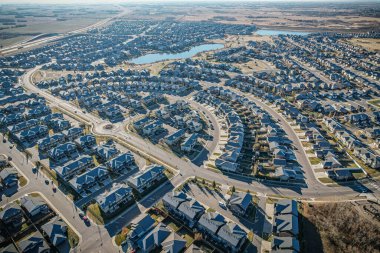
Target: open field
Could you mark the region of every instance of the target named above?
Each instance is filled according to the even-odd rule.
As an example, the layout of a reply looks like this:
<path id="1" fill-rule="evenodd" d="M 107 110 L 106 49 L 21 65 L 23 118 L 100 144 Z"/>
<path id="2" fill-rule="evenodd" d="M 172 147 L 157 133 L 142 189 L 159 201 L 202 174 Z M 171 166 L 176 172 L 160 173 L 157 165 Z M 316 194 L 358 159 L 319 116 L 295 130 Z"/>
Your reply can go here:
<path id="1" fill-rule="evenodd" d="M 370 51 L 375 51 L 379 52 L 380 50 L 380 39 L 361 39 L 353 38 L 355 39 L 350 39 L 349 42 L 354 45 L 362 47 Z"/>
<path id="2" fill-rule="evenodd" d="M 326 203 L 324 204 L 314 204 L 310 206 L 304 204 L 303 215 L 303 227 L 304 233 L 303 244 L 305 252 L 324 252 L 328 253 L 337 252 L 379 252 L 380 227 L 379 222 L 373 219 L 363 212 L 360 205 L 351 203 Z M 368 205 L 371 203 L 367 202 L 364 204 Z"/>
<path id="3" fill-rule="evenodd" d="M 173 4 L 164 9 L 159 5 L 151 5 L 143 9 L 138 6 L 127 5 L 132 8 L 134 13 L 125 18 L 134 19 L 174 20 L 183 21 L 209 21 L 233 24 L 255 24 L 259 27 L 264 28 L 269 28 L 316 31 L 325 30 L 335 30 L 346 31 L 349 26 L 351 31 L 358 30 L 378 29 L 379 22 L 375 15 L 376 12 L 370 12 L 367 8 L 379 8 L 372 3 L 363 4 L 359 6 L 354 3 L 350 4 L 342 3 L 331 3 L 321 5 L 317 3 L 310 3 L 304 6 L 300 6 L 294 3 L 277 3 L 276 6 L 266 3 L 247 3 L 235 4 L 224 3 L 219 5 L 209 4 L 191 4 L 185 5 Z"/>
<path id="4" fill-rule="evenodd" d="M 30 7 L 14 5 L 3 5 L 0 10 L 1 19 L 0 22 L 0 47 L 8 46 L 18 42 L 31 39 L 42 34 L 52 34 L 69 32 L 75 30 L 86 27 L 97 22 L 98 21 L 114 15 L 119 12 L 119 8 L 115 6 L 90 6 L 84 5 L 80 6 L 64 5 L 41 5 Z"/>

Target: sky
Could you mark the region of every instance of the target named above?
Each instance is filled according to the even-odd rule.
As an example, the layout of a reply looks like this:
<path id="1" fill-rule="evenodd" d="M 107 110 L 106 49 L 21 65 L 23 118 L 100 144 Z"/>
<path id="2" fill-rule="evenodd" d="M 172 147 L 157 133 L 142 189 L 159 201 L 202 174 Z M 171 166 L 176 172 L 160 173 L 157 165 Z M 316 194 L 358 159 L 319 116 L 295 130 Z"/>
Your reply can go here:
<path id="1" fill-rule="evenodd" d="M 226 2 L 230 3 L 235 2 L 241 2 L 242 0 L 208 0 L 206 1 L 198 0 L 143 0 L 0 0 L 0 4 L 104 4 L 127 3 L 147 3 L 151 2 L 155 3 L 186 2 Z M 246 2 L 256 2 L 260 3 L 269 2 L 379 2 L 380 4 L 380 0 L 289 0 L 244 0 Z"/>

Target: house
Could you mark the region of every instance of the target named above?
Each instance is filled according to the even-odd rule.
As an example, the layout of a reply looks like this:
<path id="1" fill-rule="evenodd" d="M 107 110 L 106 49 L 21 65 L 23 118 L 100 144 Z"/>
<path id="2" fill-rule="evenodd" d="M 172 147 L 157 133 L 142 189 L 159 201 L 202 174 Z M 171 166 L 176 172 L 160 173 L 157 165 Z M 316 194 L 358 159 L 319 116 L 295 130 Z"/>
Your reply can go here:
<path id="1" fill-rule="evenodd" d="M 107 167 L 111 170 L 115 172 L 119 172 L 125 169 L 131 169 L 134 164 L 135 166 L 135 162 L 133 154 L 131 152 L 127 152 L 127 153 L 122 154 L 114 158 L 108 162 L 107 163 Z"/>
<path id="2" fill-rule="evenodd" d="M 145 125 L 143 128 L 143 134 L 146 135 L 153 135 L 157 133 L 162 127 L 163 125 L 161 121 L 157 120 L 153 122 Z"/>
<path id="3" fill-rule="evenodd" d="M 181 150 L 187 152 L 191 152 L 194 148 L 198 141 L 198 134 L 194 134 L 196 133 L 192 134 L 184 140 L 181 144 Z"/>
<path id="4" fill-rule="evenodd" d="M 176 210 L 181 203 L 190 199 L 184 192 L 180 191 L 175 191 L 173 190 L 172 192 L 168 192 L 168 193 L 164 195 L 163 199 L 162 199 L 164 207 L 169 211 Z"/>
<path id="5" fill-rule="evenodd" d="M 180 141 L 185 135 L 186 131 L 185 129 L 180 129 L 172 134 L 168 135 L 165 139 L 166 144 L 170 145 L 170 146 L 174 145 Z"/>
<path id="6" fill-rule="evenodd" d="M 247 238 L 246 235 L 247 235 L 245 231 L 238 225 L 235 223 L 231 222 L 222 226 L 219 230 L 217 234 L 219 241 L 227 251 L 228 252 L 239 252 L 240 249 L 245 242 Z"/>
<path id="7" fill-rule="evenodd" d="M 142 253 L 143 252 L 151 252 L 161 246 L 161 244 L 171 233 L 171 232 L 164 224 L 160 223 L 155 228 L 150 231 L 140 239 L 137 243 Z"/>
<path id="8" fill-rule="evenodd" d="M 69 180 L 70 179 L 74 176 L 79 174 L 83 171 L 94 166 L 94 160 L 92 157 L 88 156 L 83 156 L 63 167 L 55 167 L 54 169 L 59 177 L 60 177 L 65 180 Z"/>
<path id="9" fill-rule="evenodd" d="M 62 132 L 66 137 L 67 140 L 72 141 L 79 137 L 79 136 L 83 135 L 83 128 L 79 127 L 73 127 L 69 129 Z"/>
<path id="10" fill-rule="evenodd" d="M 46 253 L 50 252 L 50 249 L 48 245 L 41 234 L 39 232 L 35 232 L 35 233 L 19 242 L 18 243 L 18 248 L 19 248 L 21 252 L 30 253 L 36 252 L 41 253 Z"/>
<path id="11" fill-rule="evenodd" d="M 18 172 L 16 168 L 12 167 L 8 167 L 3 169 L 0 171 L 0 184 L 5 188 L 9 188 L 14 186 L 18 184 Z"/>
<path id="12" fill-rule="evenodd" d="M 136 130 L 140 130 L 146 125 L 152 121 L 147 117 L 144 118 L 139 120 L 135 122 L 134 123 L 133 125 Z"/>
<path id="13" fill-rule="evenodd" d="M 103 166 L 99 166 L 89 170 L 82 174 L 73 178 L 69 182 L 74 189 L 79 193 L 81 194 L 85 191 L 105 181 L 110 178 L 109 171 Z"/>
<path id="14" fill-rule="evenodd" d="M 194 199 L 190 198 L 188 198 L 188 199 L 180 204 L 177 209 L 175 213 L 178 216 L 187 223 L 190 228 L 192 228 L 196 223 L 203 213 L 204 213 L 205 209 L 199 202 Z"/>
<path id="15" fill-rule="evenodd" d="M 63 144 L 61 144 L 51 150 L 48 155 L 49 155 L 49 158 L 57 162 L 58 162 L 64 159 L 64 158 L 68 158 L 77 153 L 77 146 L 72 142 L 67 142 Z"/>
<path id="16" fill-rule="evenodd" d="M 29 216 L 33 219 L 42 215 L 46 215 L 46 214 L 50 213 L 50 209 L 46 203 L 45 203 L 41 197 L 37 196 L 26 195 L 22 197 L 21 196 L 20 201 L 21 205 L 25 210 Z"/>
<path id="17" fill-rule="evenodd" d="M 17 140 L 22 143 L 25 143 L 23 142 L 29 143 L 48 135 L 48 130 L 47 126 L 43 125 L 39 125 L 22 131 L 18 133 L 15 135 Z"/>
<path id="18" fill-rule="evenodd" d="M 105 144 L 97 147 L 94 152 L 97 157 L 99 162 L 105 162 L 115 157 L 119 152 L 113 144 Z"/>
<path id="19" fill-rule="evenodd" d="M 65 136 L 62 134 L 58 133 L 51 136 L 46 137 L 38 141 L 37 143 L 39 151 L 45 152 L 50 149 L 57 146 L 58 145 L 63 143 L 65 139 Z"/>
<path id="20" fill-rule="evenodd" d="M 124 184 L 114 184 L 111 190 L 104 193 L 100 195 L 96 198 L 96 202 L 98 203 L 100 207 L 103 212 L 104 213 L 108 215 L 113 213 L 120 209 L 119 208 L 133 199 L 132 190 L 131 188 Z"/>
<path id="21" fill-rule="evenodd" d="M 294 253 L 300 252 L 300 247 L 298 239 L 294 237 L 279 237 L 275 236 L 272 241 L 272 253 L 279 252 L 277 253 L 289 251 L 290 252 L 296 252 Z"/>
<path id="22" fill-rule="evenodd" d="M 182 250 L 186 248 L 186 240 L 185 240 L 180 236 L 176 233 L 171 233 L 161 244 L 162 248 L 162 252 L 175 253 L 179 253 L 184 251 Z"/>
<path id="23" fill-rule="evenodd" d="M 130 186 L 138 192 L 141 193 L 148 189 L 154 185 L 162 179 L 165 178 L 164 169 L 164 167 L 160 165 L 154 164 L 149 166 L 145 169 L 146 170 L 140 171 L 127 179 L 128 186 L 129 185 Z"/>
<path id="24" fill-rule="evenodd" d="M 279 200 L 278 202 L 274 204 L 274 215 L 278 215 L 291 214 L 295 216 L 298 216 L 298 212 L 297 203 L 295 200 L 285 199 L 281 199 L 283 200 Z"/>
<path id="25" fill-rule="evenodd" d="M 220 214 L 216 212 L 207 212 L 202 215 L 197 224 L 197 228 L 204 234 L 208 237 L 211 237 L 212 239 L 217 240 L 217 234 L 220 228 L 225 224 L 226 224 L 225 218 Z"/>
<path id="26" fill-rule="evenodd" d="M 132 223 L 131 225 L 131 229 L 126 237 L 130 240 L 134 242 L 136 242 L 141 238 L 149 231 L 155 226 L 155 221 L 150 215 L 146 214 L 144 214 L 136 223 Z"/>
<path id="27" fill-rule="evenodd" d="M 231 196 L 227 202 L 227 207 L 236 215 L 240 216 L 244 216 L 248 214 L 249 209 L 253 207 L 252 202 L 252 197 L 250 194 L 243 192 L 233 192 Z"/>
<path id="28" fill-rule="evenodd" d="M 82 136 L 81 136 L 75 140 L 76 145 L 81 149 L 84 150 L 94 148 L 92 147 L 96 146 L 96 139 L 94 135 L 90 134 Z"/>
<path id="29" fill-rule="evenodd" d="M 273 228 L 274 234 L 277 236 L 282 236 L 280 237 L 287 236 L 293 236 L 297 237 L 299 232 L 298 221 L 298 217 L 294 215 L 290 214 L 286 214 L 284 215 L 280 215 L 275 217 L 275 220 Z"/>
<path id="30" fill-rule="evenodd" d="M 0 213 L 0 219 L 4 225 L 8 226 L 12 226 L 14 229 L 22 224 L 23 216 L 23 212 L 20 206 L 14 202 L 12 202 L 3 207 L 3 209 Z"/>
<path id="31" fill-rule="evenodd" d="M 66 223 L 62 221 L 59 217 L 56 217 L 52 219 L 52 220 L 45 224 L 41 226 L 41 228 L 45 236 L 46 235 L 49 239 L 50 243 L 55 246 L 58 246 L 66 242 L 67 242 L 67 227 Z"/>

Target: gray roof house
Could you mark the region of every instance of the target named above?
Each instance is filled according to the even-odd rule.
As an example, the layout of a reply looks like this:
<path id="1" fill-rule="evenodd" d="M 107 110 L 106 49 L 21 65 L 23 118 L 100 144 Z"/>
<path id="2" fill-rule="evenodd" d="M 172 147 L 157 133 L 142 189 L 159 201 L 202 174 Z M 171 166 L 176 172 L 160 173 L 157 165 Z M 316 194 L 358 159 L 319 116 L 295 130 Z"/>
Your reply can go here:
<path id="1" fill-rule="evenodd" d="M 41 228 L 46 235 L 47 235 L 52 245 L 57 246 L 67 241 L 67 227 L 66 223 L 62 221 L 59 217 L 56 217 L 47 223 L 41 226 Z"/>
<path id="2" fill-rule="evenodd" d="M 207 212 L 202 215 L 197 224 L 198 229 L 201 231 L 214 238 L 216 237 L 217 233 L 222 226 L 226 223 L 225 219 L 222 215 L 217 212 Z"/>
<path id="3" fill-rule="evenodd" d="M 4 207 L 2 211 L 0 213 L 0 220 L 6 225 L 11 225 L 15 227 L 19 226 L 22 222 L 23 214 L 22 210 L 20 206 L 14 202 L 12 202 Z"/>
<path id="4" fill-rule="evenodd" d="M 299 231 L 298 222 L 298 217 L 291 214 L 284 214 L 286 215 L 282 215 L 276 216 L 274 225 L 273 230 L 274 228 L 274 234 L 278 236 L 298 236 Z"/>
<path id="5" fill-rule="evenodd" d="M 171 232 L 164 224 L 160 223 L 153 229 L 141 238 L 137 243 L 142 253 L 143 252 L 150 252 L 160 246 L 163 241 L 171 234 Z"/>
<path id="6" fill-rule="evenodd" d="M 165 240 L 165 241 L 161 243 L 162 249 L 161 253 L 162 252 L 171 253 L 177 253 L 182 252 L 182 251 L 186 246 L 186 241 L 179 236 L 179 235 L 175 233 L 171 233 Z"/>
<path id="7" fill-rule="evenodd" d="M 132 200 L 133 197 L 131 188 L 125 184 L 115 184 L 110 191 L 104 193 L 100 195 L 96 198 L 96 201 L 99 205 L 101 209 L 105 214 L 109 214 L 113 213 L 119 209 L 122 205 Z"/>
<path id="8" fill-rule="evenodd" d="M 238 252 L 245 241 L 247 237 L 246 236 L 246 232 L 239 226 L 235 223 L 231 222 L 222 226 L 219 230 L 218 234 L 217 234 L 220 241 L 229 252 Z"/>
<path id="9" fill-rule="evenodd" d="M 285 250 L 289 250 L 289 252 L 293 251 L 294 252 L 300 252 L 300 247 L 298 239 L 294 237 L 276 237 L 276 235 L 273 239 L 272 244 L 272 252 L 282 252 Z"/>
<path id="10" fill-rule="evenodd" d="M 127 181 L 128 185 L 130 186 L 140 193 L 142 193 L 146 190 L 153 186 L 156 182 L 160 181 L 161 179 L 165 177 L 164 171 L 164 167 L 160 165 L 155 164 L 148 166 L 145 170 L 141 171 L 140 171 L 133 176 L 128 178 Z"/>
<path id="11" fill-rule="evenodd" d="M 155 221 L 150 215 L 146 214 L 136 222 L 131 225 L 131 229 L 129 233 L 128 234 L 128 239 L 135 241 L 139 240 L 143 236 L 151 229 L 154 227 Z"/>
<path id="12" fill-rule="evenodd" d="M 30 236 L 22 241 L 18 242 L 18 246 L 22 253 L 34 253 L 36 252 L 41 253 L 45 253 L 50 252 L 50 249 L 48 245 L 41 234 L 38 232 L 36 232 Z"/>
<path id="13" fill-rule="evenodd" d="M 48 206 L 41 197 L 37 196 L 35 196 L 27 195 L 20 198 L 21 205 L 27 212 L 31 217 L 32 218 L 33 218 L 40 215 L 44 215 L 50 212 L 50 210 Z"/>
<path id="14" fill-rule="evenodd" d="M 275 207 L 274 214 L 277 215 L 292 214 L 296 216 L 298 216 L 297 202 L 295 200 L 285 199 L 281 199 L 283 200 L 279 200 L 276 204 L 275 202 L 274 209 Z"/>
<path id="15" fill-rule="evenodd" d="M 181 203 L 177 209 L 177 214 L 188 223 L 189 227 L 193 227 L 202 214 L 204 213 L 205 209 L 199 202 L 194 199 L 187 199 L 187 200 Z"/>
<path id="16" fill-rule="evenodd" d="M 231 196 L 229 200 L 227 202 L 227 206 L 234 214 L 243 216 L 247 214 L 248 209 L 252 206 L 252 196 L 249 194 L 245 192 L 234 192 Z"/>

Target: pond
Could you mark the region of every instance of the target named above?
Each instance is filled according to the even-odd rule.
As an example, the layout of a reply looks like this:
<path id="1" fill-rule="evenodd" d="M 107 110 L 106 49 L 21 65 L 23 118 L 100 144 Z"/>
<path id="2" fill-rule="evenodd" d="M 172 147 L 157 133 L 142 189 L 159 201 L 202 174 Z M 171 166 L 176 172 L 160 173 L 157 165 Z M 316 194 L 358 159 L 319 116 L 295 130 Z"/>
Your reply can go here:
<path id="1" fill-rule="evenodd" d="M 178 53 L 161 53 L 149 54 L 132 59 L 128 61 L 128 62 L 136 64 L 146 64 L 165 60 L 176 59 L 181 59 L 193 57 L 195 55 L 201 52 L 220 49 L 224 47 L 224 45 L 222 44 L 205 44 L 197 46 L 196 46 L 187 51 L 182 52 Z"/>
<path id="2" fill-rule="evenodd" d="M 292 31 L 278 30 L 259 30 L 255 32 L 255 34 L 260 35 L 267 35 L 271 36 L 284 35 L 302 35 L 302 36 L 310 34 L 309 32 Z"/>

